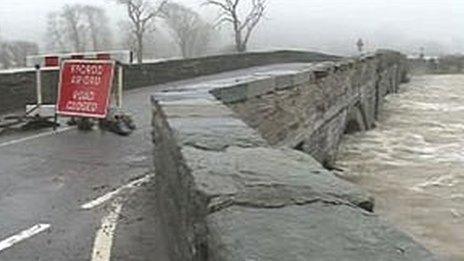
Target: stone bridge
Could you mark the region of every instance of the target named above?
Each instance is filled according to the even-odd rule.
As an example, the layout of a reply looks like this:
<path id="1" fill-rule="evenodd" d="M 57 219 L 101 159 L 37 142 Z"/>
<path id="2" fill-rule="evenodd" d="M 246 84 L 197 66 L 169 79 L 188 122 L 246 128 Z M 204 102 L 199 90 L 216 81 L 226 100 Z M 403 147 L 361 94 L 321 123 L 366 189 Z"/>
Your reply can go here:
<path id="1" fill-rule="evenodd" d="M 158 64 L 132 65 L 125 68 L 126 93 L 125 104 L 133 111 L 140 129 L 127 139 L 100 132 L 83 133 L 63 127 L 56 132 L 29 133 L 0 137 L 0 219 L 4 221 L 0 229 L 0 260 L 202 260 L 227 261 L 238 260 L 436 260 L 433 255 L 405 234 L 375 215 L 374 199 L 355 185 L 338 177 L 330 171 L 343 133 L 373 129 L 385 95 L 398 91 L 400 83 L 407 80 L 407 60 L 402 54 L 391 51 L 382 51 L 354 59 L 347 59 L 315 53 L 287 52 L 258 53 L 169 61 Z M 0 74 L 0 88 L 9 89 L 8 97 L 2 95 L 0 108 L 5 111 L 16 109 L 33 97 L 33 73 Z M 29 225 L 41 224 L 45 233 L 34 235 L 5 248 L 3 238 Z M 45 76 L 49 86 L 56 86 L 56 72 L 50 71 Z M 50 101 L 55 97 L 54 88 L 50 87 L 47 93 Z"/>

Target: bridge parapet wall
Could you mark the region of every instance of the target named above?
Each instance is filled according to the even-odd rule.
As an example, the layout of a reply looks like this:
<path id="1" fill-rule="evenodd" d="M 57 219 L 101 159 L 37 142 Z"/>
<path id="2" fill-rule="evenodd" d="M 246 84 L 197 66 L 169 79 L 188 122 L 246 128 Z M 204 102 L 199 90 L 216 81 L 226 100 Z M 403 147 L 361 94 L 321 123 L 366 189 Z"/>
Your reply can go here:
<path id="1" fill-rule="evenodd" d="M 337 151 L 341 136 L 345 132 L 370 129 L 374 126 L 385 96 L 398 91 L 399 84 L 406 80 L 407 65 L 406 57 L 398 53 L 390 51 L 380 51 L 374 54 L 368 55 L 356 60 L 346 60 L 338 62 L 326 62 L 318 64 L 303 72 L 296 72 L 292 75 L 277 76 L 269 75 L 269 78 L 243 86 L 236 86 L 217 90 L 213 93 L 237 113 L 248 125 L 257 130 L 271 145 L 297 148 L 310 154 L 323 164 L 330 167 L 336 157 Z"/>
<path id="2" fill-rule="evenodd" d="M 381 88 L 383 94 L 398 87 L 387 84 L 383 86 L 381 82 L 391 83 L 397 76 L 400 61 L 379 71 L 382 54 L 338 63 L 322 63 L 308 70 L 266 75 L 259 74 L 233 83 L 216 82 L 179 89 L 167 87 L 153 95 L 153 121 L 154 162 L 157 173 L 154 181 L 155 201 L 165 235 L 168 243 L 171 260 L 180 261 L 198 260 L 224 261 L 263 260 L 275 261 L 291 260 L 435 260 L 434 256 L 406 235 L 371 213 L 373 206 L 372 198 L 356 186 L 335 176 L 310 155 L 291 148 L 301 140 L 308 142 L 307 138 L 333 137 L 343 132 L 348 112 L 357 103 L 372 99 L 371 95 L 381 93 L 373 90 L 363 95 L 362 90 Z M 280 128 L 278 134 L 263 131 L 265 126 Z M 316 151 L 328 146 L 314 146 Z M 258 98 L 266 101 L 257 103 Z M 306 138 L 298 139 L 299 134 Z"/>
<path id="3" fill-rule="evenodd" d="M 223 55 L 203 57 L 193 59 L 171 60 L 151 63 L 124 65 L 124 85 L 125 89 L 131 89 L 143 87 L 180 80 L 232 70 L 264 65 L 280 63 L 300 63 L 317 62 L 329 60 L 339 60 L 341 57 L 313 52 L 287 51 L 275 51 L 273 52 L 262 52 L 238 54 Z M 25 108 L 25 104 L 31 104 L 36 102 L 36 78 L 34 69 L 22 69 L 0 72 L 0 113 L 8 112 Z M 56 99 L 59 77 L 57 69 L 47 69 L 42 72 L 43 98 L 45 103 L 54 103 Z"/>
<path id="4" fill-rule="evenodd" d="M 449 55 L 447 56 L 438 57 L 432 58 L 415 58 L 409 59 L 409 64 L 411 71 L 415 74 L 460 74 L 464 73 L 464 55 Z"/>

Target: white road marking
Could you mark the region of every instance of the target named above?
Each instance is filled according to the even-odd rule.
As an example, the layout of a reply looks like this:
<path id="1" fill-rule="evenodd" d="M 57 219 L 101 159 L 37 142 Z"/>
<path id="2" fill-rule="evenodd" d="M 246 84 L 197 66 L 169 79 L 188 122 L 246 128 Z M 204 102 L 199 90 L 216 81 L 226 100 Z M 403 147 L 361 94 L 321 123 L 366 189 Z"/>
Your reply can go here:
<path id="1" fill-rule="evenodd" d="M 130 189 L 141 185 L 149 181 L 153 176 L 153 174 L 149 174 L 139 179 L 133 181 L 117 189 L 110 192 L 91 201 L 81 206 L 81 209 L 88 210 L 92 209 L 101 205 L 110 200 L 119 194 L 123 191 L 127 189 Z"/>
<path id="2" fill-rule="evenodd" d="M 110 261 L 111 255 L 111 250 L 113 242 L 114 233 L 116 229 L 117 224 L 122 208 L 122 203 L 117 199 L 112 205 L 112 209 L 108 215 L 102 218 L 101 226 L 97 232 L 94 242 L 92 254 L 91 261 Z"/>
<path id="3" fill-rule="evenodd" d="M 17 234 L 10 237 L 2 241 L 0 241 L 0 252 L 6 249 L 11 247 L 16 244 L 22 241 L 40 233 L 50 228 L 50 224 L 38 224 L 34 226 Z"/>
<path id="4" fill-rule="evenodd" d="M 0 148 L 16 144 L 39 138 L 44 137 L 50 136 L 56 134 L 63 132 L 65 132 L 76 128 L 72 126 L 71 127 L 67 127 L 48 132 L 40 133 L 35 135 L 22 138 L 9 141 L 2 143 L 0 143 Z"/>
<path id="5" fill-rule="evenodd" d="M 111 257 L 111 250 L 113 242 L 114 233 L 115 233 L 120 214 L 122 210 L 123 203 L 123 199 L 120 197 L 112 202 L 110 213 L 106 216 L 102 218 L 101 225 L 96 234 L 93 247 L 91 261 L 110 261 Z M 147 175 L 139 179 L 133 181 L 86 204 L 82 205 L 81 208 L 86 210 L 94 208 L 104 203 L 113 198 L 124 190 L 133 188 L 141 185 L 149 181 L 155 174 L 147 174 Z"/>

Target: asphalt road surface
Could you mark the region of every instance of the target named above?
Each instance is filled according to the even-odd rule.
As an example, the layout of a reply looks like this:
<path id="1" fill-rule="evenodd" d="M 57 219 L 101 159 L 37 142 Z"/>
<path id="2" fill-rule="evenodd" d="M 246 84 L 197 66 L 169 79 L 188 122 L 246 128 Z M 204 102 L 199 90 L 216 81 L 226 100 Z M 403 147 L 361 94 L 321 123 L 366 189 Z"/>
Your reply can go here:
<path id="1" fill-rule="evenodd" d="M 197 84 L 205 84 L 217 81 L 235 81 L 241 77 L 267 72 L 278 72 L 302 69 L 309 64 L 286 64 L 252 68 L 235 71 L 178 82 L 132 90 L 125 93 L 124 105 L 134 116 L 138 128 L 130 137 L 122 137 L 98 130 L 83 132 L 71 127 L 61 127 L 55 132 L 48 130 L 0 136 L 0 261 L 30 261 L 34 260 L 53 261 L 73 260 L 80 261 L 104 261 L 115 260 L 134 261 L 138 260 L 163 261 L 168 260 L 163 243 L 163 238 L 157 227 L 157 214 L 152 203 L 154 199 L 151 191 L 150 181 L 155 173 L 152 162 L 150 123 L 151 117 L 150 94 L 155 90 Z"/>

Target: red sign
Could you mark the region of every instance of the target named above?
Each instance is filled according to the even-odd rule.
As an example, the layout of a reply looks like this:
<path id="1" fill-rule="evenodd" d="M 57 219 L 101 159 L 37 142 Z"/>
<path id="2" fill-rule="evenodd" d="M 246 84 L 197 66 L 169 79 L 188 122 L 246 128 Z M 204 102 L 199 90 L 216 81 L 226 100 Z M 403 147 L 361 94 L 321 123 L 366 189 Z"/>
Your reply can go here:
<path id="1" fill-rule="evenodd" d="M 115 61 L 87 60 L 67 60 L 62 63 L 60 73 L 60 80 L 57 107 L 57 115 L 99 118 L 105 118 L 107 114 L 111 88 L 113 82 Z"/>

